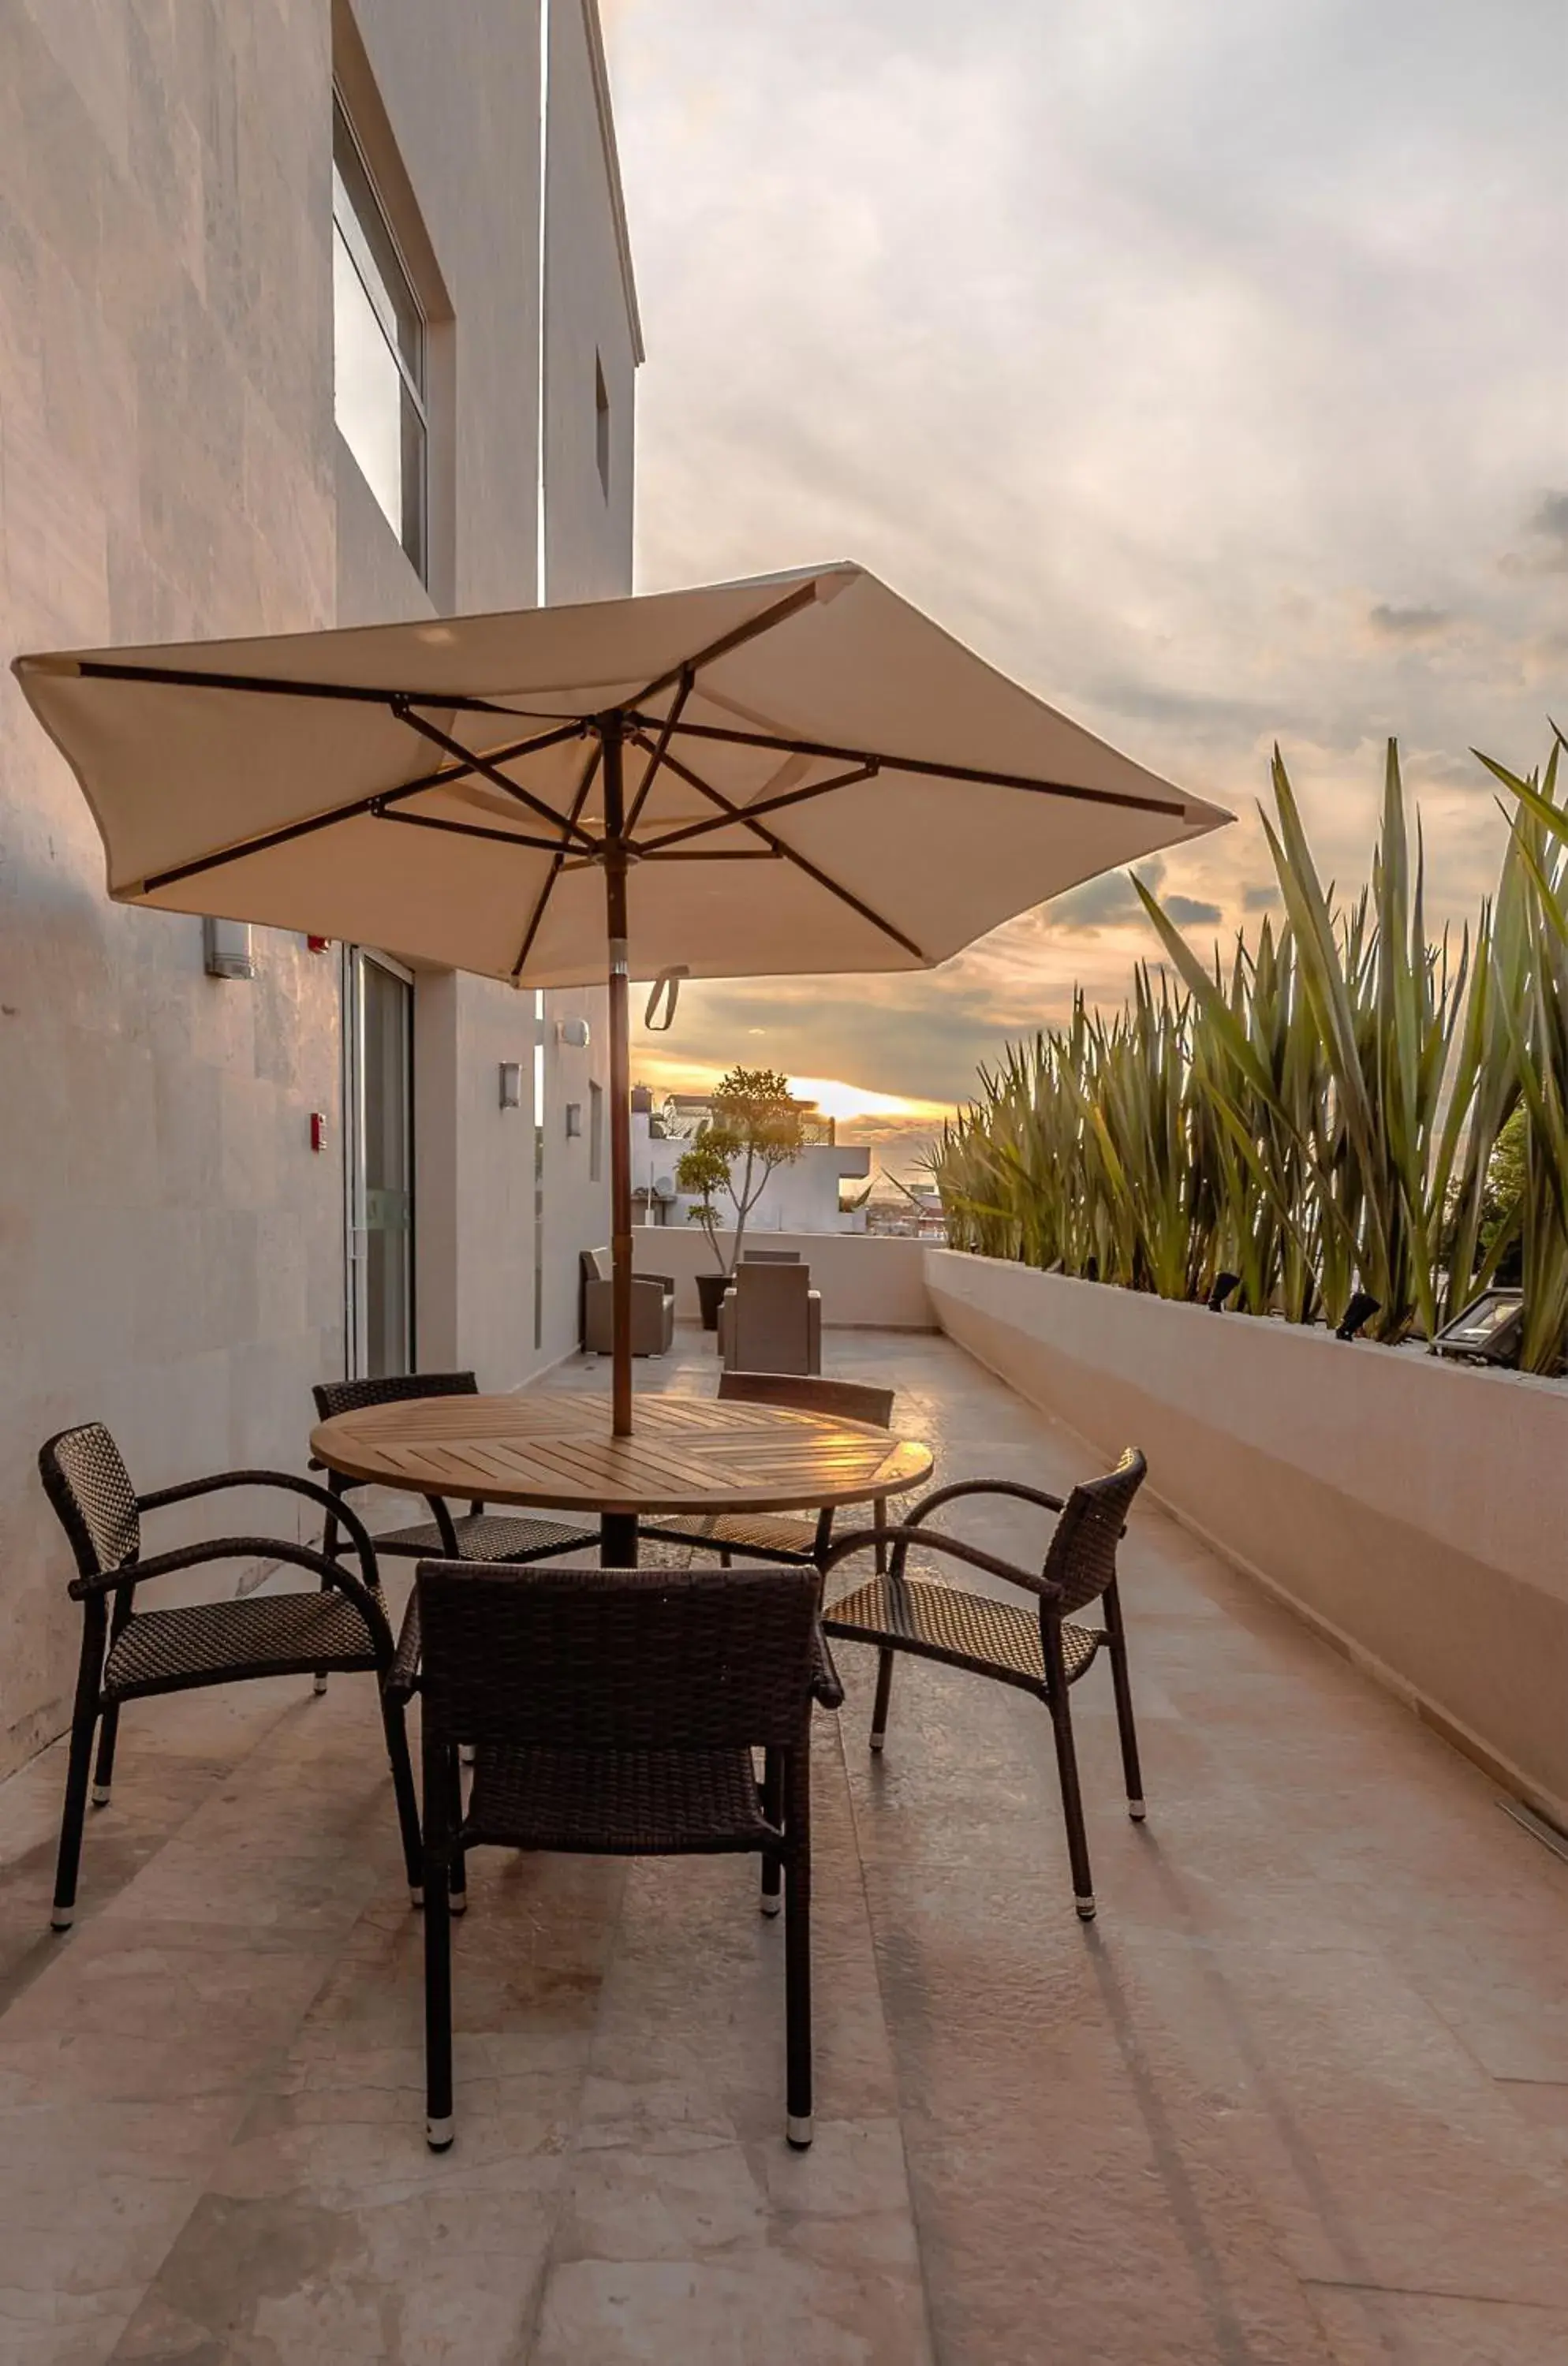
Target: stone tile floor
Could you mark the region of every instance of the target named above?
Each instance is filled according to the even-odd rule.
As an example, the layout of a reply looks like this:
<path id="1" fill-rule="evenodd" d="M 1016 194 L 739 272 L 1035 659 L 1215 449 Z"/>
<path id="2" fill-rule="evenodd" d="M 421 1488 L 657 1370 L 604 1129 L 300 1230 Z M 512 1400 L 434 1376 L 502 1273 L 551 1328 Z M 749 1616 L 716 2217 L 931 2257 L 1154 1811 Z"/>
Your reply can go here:
<path id="1" fill-rule="evenodd" d="M 749 1865 L 479 1858 L 457 1943 L 459 2139 L 440 2159 L 422 2141 L 420 1926 L 406 1907 L 376 1723 L 365 1680 L 258 1686 L 128 1711 L 114 1804 L 89 1822 L 79 1926 L 62 1940 L 45 1928 L 62 1754 L 52 1749 L 0 1789 L 0 2356 L 8 2365 L 395 2366 L 1541 2366 L 1568 2359 L 1568 1868 L 1503 1815 L 1483 1777 L 1152 1506 L 1138 1512 L 1122 1564 L 1151 1814 L 1140 1830 L 1122 1815 L 1108 1681 L 1096 1671 L 1076 1693 L 1100 1917 L 1088 1931 L 1072 1915 L 1046 1719 L 1026 1698 L 910 1662 L 899 1665 L 886 1757 L 869 1761 L 867 1655 L 842 1651 L 852 1700 L 817 1750 L 818 2143 L 802 2158 L 783 2144 L 780 1929 L 757 1915 Z M 897 1381 L 899 1425 L 936 1442 L 942 1476 L 1025 1473 L 1059 1487 L 1092 1458 L 944 1340 L 830 1335 L 829 1368 Z M 712 1352 L 686 1334 L 640 1384 L 705 1390 Z M 994 1505 L 970 1533 L 1027 1554 L 1029 1515 Z"/>

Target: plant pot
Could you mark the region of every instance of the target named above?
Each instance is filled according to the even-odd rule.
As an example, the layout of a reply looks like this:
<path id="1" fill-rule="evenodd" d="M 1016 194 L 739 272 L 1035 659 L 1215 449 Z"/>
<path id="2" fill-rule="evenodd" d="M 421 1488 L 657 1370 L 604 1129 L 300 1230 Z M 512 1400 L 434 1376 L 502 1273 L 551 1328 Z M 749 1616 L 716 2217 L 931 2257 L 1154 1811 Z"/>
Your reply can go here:
<path id="1" fill-rule="evenodd" d="M 728 1274 L 703 1272 L 695 1277 L 703 1330 L 716 1333 L 719 1309 L 724 1296 L 730 1285 L 730 1278 Z"/>

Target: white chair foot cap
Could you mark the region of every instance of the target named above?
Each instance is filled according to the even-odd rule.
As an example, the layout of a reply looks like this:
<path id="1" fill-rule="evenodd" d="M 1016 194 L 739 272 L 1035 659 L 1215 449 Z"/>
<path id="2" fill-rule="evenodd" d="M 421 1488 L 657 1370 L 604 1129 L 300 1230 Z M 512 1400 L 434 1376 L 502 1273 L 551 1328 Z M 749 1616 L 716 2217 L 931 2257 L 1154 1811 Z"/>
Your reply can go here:
<path id="1" fill-rule="evenodd" d="M 1078 1918 L 1084 1921 L 1093 1921 L 1096 1914 L 1096 1902 L 1092 1895 L 1087 1896 L 1075 1896 L 1075 1905 Z"/>
<path id="2" fill-rule="evenodd" d="M 869 1745 L 871 1751 L 877 1753 L 881 1753 L 884 1747 L 885 1735 L 874 1731 L 870 1737 Z"/>
<path id="3" fill-rule="evenodd" d="M 74 1917 L 74 1907 L 61 1908 L 57 1907 L 51 1910 L 51 1925 L 54 1931 L 64 1931 L 73 1927 Z"/>
<path id="4" fill-rule="evenodd" d="M 779 1892 L 764 1892 L 760 1893 L 759 1905 L 761 1913 L 767 1917 L 775 1917 L 781 1912 L 782 1898 Z"/>
<path id="5" fill-rule="evenodd" d="M 328 1687 L 328 1680 L 323 1676 L 318 1676 L 313 1679 L 313 1693 L 318 1696 L 324 1694 Z"/>
<path id="6" fill-rule="evenodd" d="M 442 2118 L 427 2117 L 427 2145 L 432 2151 L 444 2151 L 451 2146 L 455 2133 L 455 2123 L 452 2115 Z"/>
<path id="7" fill-rule="evenodd" d="M 810 2114 L 803 2115 L 787 2114 L 786 2119 L 786 2135 L 789 2145 L 795 2149 L 807 2149 L 813 2142 L 814 2127 L 813 2118 Z"/>
<path id="8" fill-rule="evenodd" d="M 110 1786 L 96 1784 L 92 1785 L 91 1797 L 92 1805 L 96 1808 L 101 1808 L 109 1804 L 111 1796 Z"/>
<path id="9" fill-rule="evenodd" d="M 1146 1811 L 1145 1803 L 1141 1798 L 1128 1800 L 1128 1813 L 1131 1820 L 1141 1822 L 1145 1820 Z"/>
<path id="10" fill-rule="evenodd" d="M 424 1900 L 424 1894 L 423 1887 L 411 1885 L 409 1893 L 411 1905 L 416 1908 L 423 1908 Z"/>
<path id="11" fill-rule="evenodd" d="M 466 1892 L 460 1891 L 449 1894 L 449 1912 L 454 1916 L 459 1916 L 467 1911 L 468 1900 Z"/>

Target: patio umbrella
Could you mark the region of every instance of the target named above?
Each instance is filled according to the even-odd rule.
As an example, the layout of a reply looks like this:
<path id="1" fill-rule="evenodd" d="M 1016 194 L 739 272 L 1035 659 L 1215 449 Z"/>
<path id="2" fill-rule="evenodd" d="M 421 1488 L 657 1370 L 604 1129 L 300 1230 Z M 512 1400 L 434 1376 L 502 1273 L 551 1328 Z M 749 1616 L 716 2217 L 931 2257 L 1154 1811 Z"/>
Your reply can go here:
<path id="1" fill-rule="evenodd" d="M 231 641 L 22 657 L 15 667 L 27 698 L 75 772 L 107 847 L 108 892 L 116 900 L 332 936 L 538 988 L 609 981 L 615 1296 L 614 1429 L 631 1430 L 628 978 L 874 972 L 933 967 L 1003 920 L 1102 871 L 1212 829 L 1231 817 L 1129 760 L 997 671 L 859 566 L 845 564 L 667 593 L 490 615 Z"/>

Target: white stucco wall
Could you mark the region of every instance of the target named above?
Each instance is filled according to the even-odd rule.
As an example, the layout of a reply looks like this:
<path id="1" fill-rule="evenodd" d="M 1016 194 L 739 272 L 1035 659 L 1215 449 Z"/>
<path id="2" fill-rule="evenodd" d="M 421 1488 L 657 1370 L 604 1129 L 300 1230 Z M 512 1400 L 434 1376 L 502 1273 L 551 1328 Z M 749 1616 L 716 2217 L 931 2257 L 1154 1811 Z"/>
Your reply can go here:
<path id="1" fill-rule="evenodd" d="M 0 57 L 0 661 L 28 648 L 268 631 L 531 601 L 536 588 L 538 23 L 535 1 L 307 0 L 287 9 L 218 0 L 193 11 L 2 0 Z M 0 1774 L 62 1728 L 73 1676 L 78 1615 L 64 1598 L 68 1561 L 33 1469 L 42 1437 L 74 1420 L 101 1415 L 120 1436 L 139 1486 L 243 1463 L 303 1468 L 310 1382 L 344 1368 L 340 964 L 284 932 L 256 932 L 256 979 L 224 983 L 203 975 L 200 922 L 110 906 L 97 836 L 73 783 L 0 670 Z M 551 1282 L 544 1347 L 533 1350 L 532 1112 L 499 1110 L 499 1059 L 532 1064 L 533 1001 L 479 981 L 420 979 L 415 998 L 430 1072 L 416 1080 L 421 1171 L 442 1142 L 452 1155 L 419 1214 L 422 1340 L 504 1386 L 571 1345 L 574 1245 L 608 1227 L 582 1144 L 548 1139 L 547 1238 Z M 351 97 L 372 94 L 423 234 L 410 261 L 451 308 L 431 326 L 434 559 L 430 593 L 416 581 L 333 428 L 330 162 L 333 50 Z M 609 501 L 569 465 L 548 509 L 563 580 L 630 587 L 630 332 L 584 35 L 551 71 L 561 115 L 553 282 L 616 363 L 626 456 Z M 227 1503 L 224 1524 L 301 1533 L 288 1499 Z M 564 1102 L 570 1078 L 551 1048 L 546 1090 Z M 327 1115 L 327 1150 L 310 1153 L 310 1112 Z M 549 448 L 565 450 L 573 389 Z"/>
<path id="2" fill-rule="evenodd" d="M 1109 1457 L 1135 1443 L 1149 1458 L 1151 1488 L 1187 1523 L 1281 1594 L 1520 1791 L 1562 1820 L 1568 1799 L 1568 1569 L 1561 1543 L 1568 1522 L 1568 1384 L 1451 1364 L 1420 1350 L 1340 1342 L 1324 1332 L 1179 1304 L 936 1247 L 926 1249 L 926 1278 L 941 1326 L 1022 1393 L 1065 1420 Z"/>

